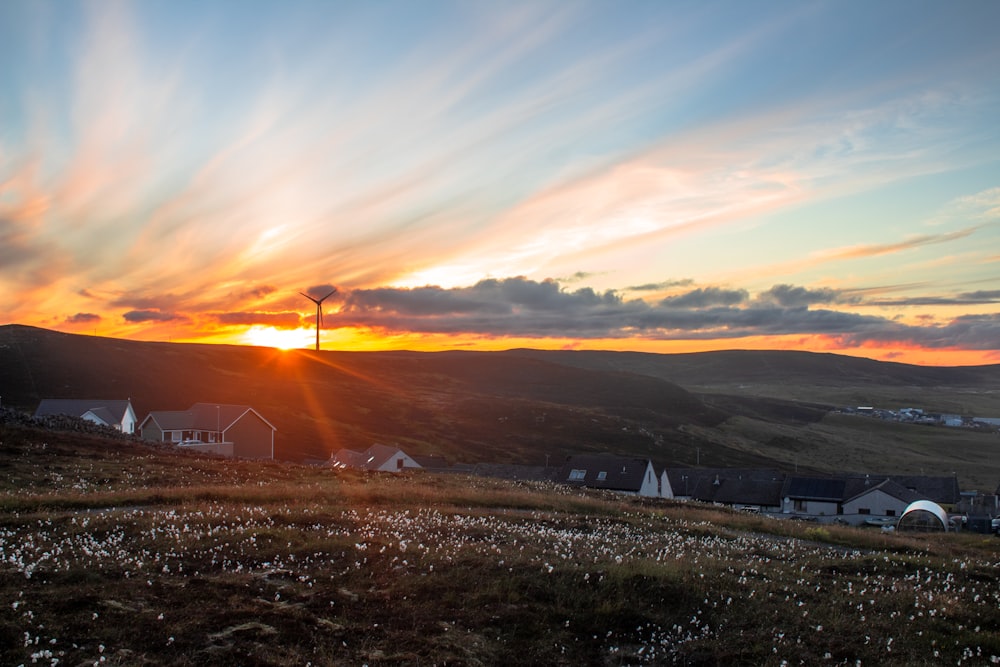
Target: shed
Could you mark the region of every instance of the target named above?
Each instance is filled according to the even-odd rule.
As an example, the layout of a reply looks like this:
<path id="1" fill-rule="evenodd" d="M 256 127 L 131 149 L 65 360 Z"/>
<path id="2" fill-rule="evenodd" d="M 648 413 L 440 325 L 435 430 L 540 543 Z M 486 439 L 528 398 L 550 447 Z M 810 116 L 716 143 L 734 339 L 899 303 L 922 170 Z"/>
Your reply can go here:
<path id="1" fill-rule="evenodd" d="M 911 504 L 906 508 L 897 525 L 897 529 L 903 531 L 926 532 L 942 532 L 947 530 L 948 522 L 947 514 L 941 506 L 929 500 L 920 500 Z"/>

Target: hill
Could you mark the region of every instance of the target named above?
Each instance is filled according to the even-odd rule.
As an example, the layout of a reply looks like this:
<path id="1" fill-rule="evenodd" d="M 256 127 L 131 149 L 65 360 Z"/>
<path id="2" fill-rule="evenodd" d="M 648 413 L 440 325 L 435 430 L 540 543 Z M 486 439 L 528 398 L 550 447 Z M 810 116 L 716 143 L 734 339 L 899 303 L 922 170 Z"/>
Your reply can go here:
<path id="1" fill-rule="evenodd" d="M 895 393 L 920 390 L 929 401 L 912 405 L 926 408 L 975 399 L 985 411 L 997 404 L 1000 367 L 938 369 L 798 352 L 731 352 L 682 355 L 514 350 L 506 352 L 386 352 L 284 351 L 254 347 L 140 342 L 67 334 L 11 324 L 0 328 L 0 396 L 5 404 L 32 411 L 41 398 L 131 398 L 140 418 L 152 409 L 185 409 L 195 402 L 251 404 L 278 428 L 275 451 L 284 459 L 325 458 L 341 447 L 364 449 L 374 442 L 398 443 L 410 453 L 442 455 L 452 461 L 539 464 L 575 453 L 606 451 L 650 457 L 659 465 L 766 466 L 784 469 L 921 472 L 954 470 L 966 485 L 992 490 L 1000 476 L 1000 462 L 992 454 L 995 442 L 985 435 L 875 423 L 828 414 L 838 395 L 857 395 L 849 404 L 879 404 Z"/>
<path id="2" fill-rule="evenodd" d="M 264 463 L 202 457 L 169 447 L 0 425 L 0 663 L 12 665 L 372 665 L 569 665 L 990 664 L 1000 660 L 1000 540 L 972 534 L 886 535 L 875 529 L 820 527 L 690 504 L 652 501 L 550 486 L 425 473 L 370 475 L 283 463 Z"/>

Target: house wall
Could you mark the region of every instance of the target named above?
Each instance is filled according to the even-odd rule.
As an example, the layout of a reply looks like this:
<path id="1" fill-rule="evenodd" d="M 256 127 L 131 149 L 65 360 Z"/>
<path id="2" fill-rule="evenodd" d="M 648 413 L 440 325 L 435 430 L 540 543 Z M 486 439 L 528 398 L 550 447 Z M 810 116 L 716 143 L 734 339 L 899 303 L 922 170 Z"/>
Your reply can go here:
<path id="1" fill-rule="evenodd" d="M 400 450 L 375 470 L 386 472 L 397 472 L 400 468 L 399 461 L 402 461 L 402 468 L 420 468 L 421 466 L 412 458 Z"/>
<path id="2" fill-rule="evenodd" d="M 160 442 L 164 440 L 164 436 L 162 431 L 154 420 L 150 419 L 141 429 L 140 436 L 143 440 Z"/>
<path id="3" fill-rule="evenodd" d="M 861 509 L 868 509 L 869 513 L 864 516 L 873 516 L 878 517 L 891 516 L 900 517 L 908 504 L 878 489 L 877 489 L 844 503 L 844 515 L 858 515 Z"/>
<path id="4" fill-rule="evenodd" d="M 784 512 L 788 513 L 821 516 L 836 516 L 838 513 L 838 503 L 826 501 L 788 499 L 784 505 Z"/>
<path id="5" fill-rule="evenodd" d="M 233 443 L 233 455 L 241 458 L 264 459 L 273 459 L 273 430 L 254 413 L 249 411 L 224 431 L 224 441 Z"/>
<path id="6" fill-rule="evenodd" d="M 123 433 L 133 434 L 138 424 L 138 420 L 130 405 L 126 410 L 121 425 L 121 429 Z"/>
<path id="7" fill-rule="evenodd" d="M 669 478 L 665 470 L 660 477 L 660 497 L 670 499 L 674 499 L 674 494 L 669 481 Z"/>
<path id="8" fill-rule="evenodd" d="M 659 480 L 654 471 L 651 463 L 647 463 L 646 470 L 643 479 L 642 485 L 639 490 L 638 495 L 650 497 L 656 497 L 660 495 L 659 484 Z"/>

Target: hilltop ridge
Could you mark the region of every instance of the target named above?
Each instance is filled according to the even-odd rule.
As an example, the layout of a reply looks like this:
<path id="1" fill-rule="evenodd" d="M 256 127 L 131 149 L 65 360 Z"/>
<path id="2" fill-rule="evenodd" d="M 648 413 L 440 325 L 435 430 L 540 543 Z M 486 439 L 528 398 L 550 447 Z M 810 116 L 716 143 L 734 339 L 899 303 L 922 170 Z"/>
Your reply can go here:
<path id="1" fill-rule="evenodd" d="M 376 442 L 399 445 L 411 453 L 444 456 L 450 461 L 536 464 L 577 453 L 610 452 L 651 458 L 656 465 L 767 466 L 804 471 L 888 469 L 916 473 L 929 469 L 956 471 L 966 486 L 995 487 L 1000 465 L 991 454 L 994 443 L 983 435 L 886 424 L 829 414 L 837 405 L 900 404 L 956 412 L 1000 412 L 1000 366 L 945 368 L 917 367 L 828 354 L 739 351 L 668 355 L 622 352 L 579 352 L 538 350 L 414 352 L 283 351 L 258 347 L 133 341 L 71 334 L 18 325 L 0 325 L 0 397 L 5 405 L 31 412 L 42 398 L 131 398 L 140 420 L 148 411 L 185 409 L 195 402 L 250 404 L 277 426 L 276 452 L 283 459 L 325 458 L 340 448 L 364 449 Z"/>

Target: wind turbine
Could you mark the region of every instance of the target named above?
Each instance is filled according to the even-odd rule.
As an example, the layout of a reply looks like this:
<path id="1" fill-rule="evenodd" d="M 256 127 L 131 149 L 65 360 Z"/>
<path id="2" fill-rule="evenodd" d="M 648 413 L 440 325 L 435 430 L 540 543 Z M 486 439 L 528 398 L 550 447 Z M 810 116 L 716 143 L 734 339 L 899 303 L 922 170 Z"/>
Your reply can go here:
<path id="1" fill-rule="evenodd" d="M 322 323 L 322 302 L 337 292 L 336 288 L 335 288 L 327 294 L 318 300 L 307 294 L 302 292 L 298 292 L 316 304 L 316 345 L 315 350 L 320 351 L 320 330 Z"/>

